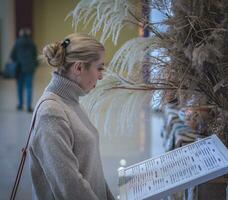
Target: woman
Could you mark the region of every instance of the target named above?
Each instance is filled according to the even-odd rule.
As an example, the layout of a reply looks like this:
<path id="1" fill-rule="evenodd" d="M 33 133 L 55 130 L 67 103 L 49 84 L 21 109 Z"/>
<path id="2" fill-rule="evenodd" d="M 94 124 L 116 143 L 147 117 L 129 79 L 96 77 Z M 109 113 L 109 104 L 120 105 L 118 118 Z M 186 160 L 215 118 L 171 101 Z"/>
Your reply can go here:
<path id="1" fill-rule="evenodd" d="M 67 37 L 64 41 L 45 46 L 43 53 L 48 63 L 57 69 L 52 75 L 52 79 L 44 92 L 37 105 L 34 113 L 35 123 L 32 140 L 29 148 L 31 173 L 35 199 L 45 200 L 49 200 L 53 199 L 58 200 L 103 200 L 114 199 L 105 181 L 101 161 L 99 149 L 99 134 L 79 105 L 79 97 L 84 95 L 94 88 L 95 88 L 97 81 L 102 79 L 102 72 L 104 68 L 104 46 L 87 35 L 73 34 Z"/>

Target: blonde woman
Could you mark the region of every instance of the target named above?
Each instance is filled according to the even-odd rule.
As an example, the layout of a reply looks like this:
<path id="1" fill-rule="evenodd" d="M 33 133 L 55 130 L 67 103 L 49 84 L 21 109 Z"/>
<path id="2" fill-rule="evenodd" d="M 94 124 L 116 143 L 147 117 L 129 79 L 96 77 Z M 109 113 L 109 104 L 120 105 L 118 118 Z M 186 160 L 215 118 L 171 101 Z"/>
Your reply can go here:
<path id="1" fill-rule="evenodd" d="M 76 34 L 71 34 L 62 41 L 45 46 L 43 50 L 43 54 L 48 64 L 56 69 L 49 84 L 45 90 L 37 105 L 34 113 L 35 123 L 32 135 L 32 138 L 29 149 L 30 155 L 30 165 L 33 187 L 33 193 L 34 199 L 45 200 L 105 200 L 114 199 L 106 183 L 103 172 L 99 149 L 99 135 L 97 131 L 81 108 L 79 102 L 79 97 L 89 93 L 96 85 L 98 80 L 102 80 L 102 72 L 104 68 L 104 46 L 94 39 L 86 35 Z"/>

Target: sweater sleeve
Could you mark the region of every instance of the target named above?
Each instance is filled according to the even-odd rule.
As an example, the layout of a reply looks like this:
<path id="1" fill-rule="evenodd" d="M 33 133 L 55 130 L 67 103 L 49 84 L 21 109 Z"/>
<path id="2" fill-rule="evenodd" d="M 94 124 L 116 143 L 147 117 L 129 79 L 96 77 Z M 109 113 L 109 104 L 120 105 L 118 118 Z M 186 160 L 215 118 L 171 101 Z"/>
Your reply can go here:
<path id="1" fill-rule="evenodd" d="M 47 109 L 39 116 L 37 125 L 35 128 L 35 137 L 33 141 L 31 146 L 32 150 L 39 162 L 43 170 L 48 182 L 51 189 L 56 200 L 98 200 L 98 198 L 91 188 L 91 187 L 88 181 L 84 179 L 82 175 L 79 171 L 79 166 L 77 158 L 74 154 L 72 150 L 73 134 L 64 112 L 55 101 L 55 105 Z"/>

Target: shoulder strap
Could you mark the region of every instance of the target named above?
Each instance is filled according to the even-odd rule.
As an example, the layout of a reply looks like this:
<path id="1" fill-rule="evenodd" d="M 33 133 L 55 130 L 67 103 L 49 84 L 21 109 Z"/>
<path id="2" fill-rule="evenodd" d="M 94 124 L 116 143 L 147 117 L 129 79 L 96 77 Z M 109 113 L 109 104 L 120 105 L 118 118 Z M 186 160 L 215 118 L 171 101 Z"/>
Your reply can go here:
<path id="1" fill-rule="evenodd" d="M 14 182 L 13 188 L 11 192 L 10 200 L 14 200 L 16 196 L 17 191 L 20 181 L 24 166 L 25 160 L 26 160 L 27 152 L 27 151 L 29 144 L 32 132 L 34 128 L 37 112 L 40 106 L 44 101 L 48 100 L 52 100 L 56 101 L 54 100 L 56 99 L 46 98 L 42 100 L 41 100 L 37 106 L 34 112 L 34 114 L 31 123 L 29 131 L 29 133 L 26 144 L 24 148 L 22 148 L 22 153 L 20 163 L 17 172 L 16 178 Z"/>

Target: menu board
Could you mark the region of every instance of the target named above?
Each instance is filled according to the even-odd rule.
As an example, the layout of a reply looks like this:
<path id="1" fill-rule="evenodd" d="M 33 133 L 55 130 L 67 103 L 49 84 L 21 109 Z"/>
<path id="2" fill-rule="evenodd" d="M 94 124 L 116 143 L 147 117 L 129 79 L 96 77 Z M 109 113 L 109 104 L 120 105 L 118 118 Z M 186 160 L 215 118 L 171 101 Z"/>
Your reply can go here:
<path id="1" fill-rule="evenodd" d="M 190 144 L 168 152 L 158 157 L 149 159 L 131 166 L 119 170 L 119 178 L 120 200 L 138 200 L 145 199 L 158 200 L 175 192 L 183 190 L 205 182 L 228 173 L 228 150 L 216 135 L 212 135 L 212 136 L 202 139 Z"/>

